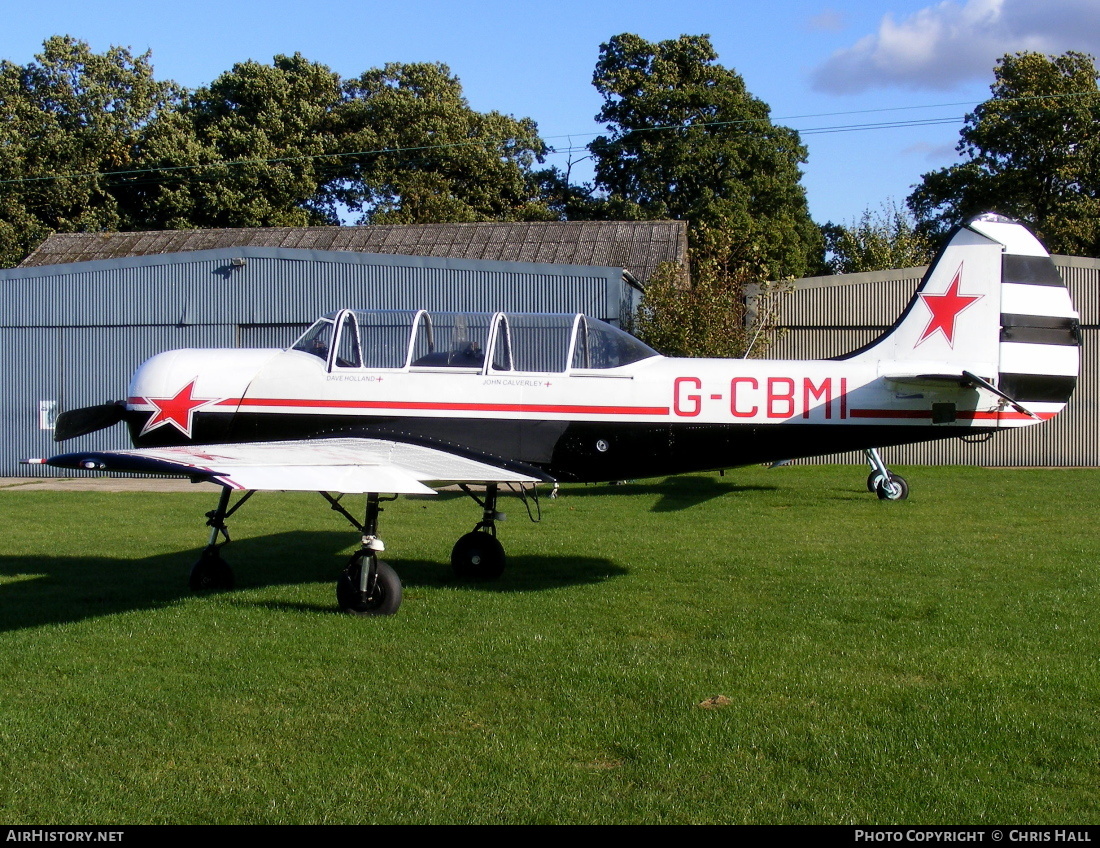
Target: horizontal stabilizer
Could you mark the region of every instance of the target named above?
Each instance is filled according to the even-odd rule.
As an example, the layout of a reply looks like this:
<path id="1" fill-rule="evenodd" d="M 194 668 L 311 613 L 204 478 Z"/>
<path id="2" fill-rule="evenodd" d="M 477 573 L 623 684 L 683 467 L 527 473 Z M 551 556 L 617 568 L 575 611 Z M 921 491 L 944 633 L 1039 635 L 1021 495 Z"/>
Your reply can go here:
<path id="1" fill-rule="evenodd" d="M 1038 415 L 1023 406 L 1010 396 L 987 381 L 969 372 L 964 372 L 965 377 L 977 385 L 982 387 L 1007 401 L 1014 409 L 1037 420 L 1042 420 Z"/>
<path id="2" fill-rule="evenodd" d="M 920 374 L 884 374 L 883 378 L 894 383 L 910 386 L 927 386 L 946 385 L 962 388 L 983 388 L 1003 399 L 1017 411 L 1037 420 L 1042 420 L 1039 416 L 1022 405 L 1008 394 L 994 386 L 991 382 L 966 370 L 962 370 L 958 373 Z"/>
<path id="3" fill-rule="evenodd" d="M 909 386 L 941 386 L 945 385 L 961 387 L 971 386 L 974 382 L 966 376 L 966 372 L 961 370 L 956 373 L 922 373 L 918 374 L 906 373 L 893 374 L 889 373 L 882 375 L 883 379 L 891 382 Z"/>

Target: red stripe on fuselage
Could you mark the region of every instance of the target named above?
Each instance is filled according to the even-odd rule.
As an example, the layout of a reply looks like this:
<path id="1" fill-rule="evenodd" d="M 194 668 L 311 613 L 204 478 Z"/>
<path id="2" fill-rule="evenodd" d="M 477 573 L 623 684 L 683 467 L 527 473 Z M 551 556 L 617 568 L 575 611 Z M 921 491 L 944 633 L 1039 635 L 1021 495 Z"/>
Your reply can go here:
<path id="1" fill-rule="evenodd" d="M 399 401 L 368 401 L 274 398 L 226 398 L 206 408 L 268 407 L 290 409 L 392 410 L 474 412 L 558 413 L 565 414 L 638 415 L 669 415 L 669 407 L 640 407 L 551 404 L 513 404 Z M 130 403 L 136 405 L 145 403 L 145 398 L 130 398 Z"/>
<path id="2" fill-rule="evenodd" d="M 638 407 L 549 404 L 517 404 L 393 401 L 337 401 L 331 400 L 242 398 L 240 407 L 270 406 L 309 409 L 325 408 L 330 409 L 412 410 L 430 411 L 485 412 L 547 413 L 572 414 L 633 415 L 669 415 L 669 407 Z"/>
<path id="3" fill-rule="evenodd" d="M 849 413 L 851 418 L 908 419 L 929 419 L 933 416 L 931 410 L 888 410 L 866 409 L 851 409 Z M 956 419 L 961 420 L 1033 420 L 1032 416 L 1014 411 L 961 411 L 956 413 Z M 1038 412 L 1034 415 L 1043 420 L 1050 420 L 1057 416 L 1057 412 Z"/>
<path id="4" fill-rule="evenodd" d="M 543 404 L 454 403 L 407 401 L 360 401 L 280 398 L 225 398 L 206 408 L 271 407 L 292 410 L 316 409 L 379 410 L 534 413 L 668 416 L 670 411 L 669 407 L 643 407 Z M 931 419 L 931 410 L 899 410 L 855 408 L 847 411 L 847 417 L 858 419 Z M 955 417 L 961 421 L 1032 420 L 1031 416 L 1018 411 L 959 411 Z M 1057 412 L 1036 412 L 1037 417 L 1044 421 L 1057 417 Z M 146 404 L 145 398 L 128 398 L 131 405 Z"/>

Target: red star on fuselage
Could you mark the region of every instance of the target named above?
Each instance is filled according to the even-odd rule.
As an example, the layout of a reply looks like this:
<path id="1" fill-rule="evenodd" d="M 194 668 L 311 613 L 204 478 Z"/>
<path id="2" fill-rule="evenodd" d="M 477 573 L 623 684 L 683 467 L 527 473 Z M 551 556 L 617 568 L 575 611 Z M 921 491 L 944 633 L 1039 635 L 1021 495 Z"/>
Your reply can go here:
<path id="1" fill-rule="evenodd" d="M 949 345 L 953 347 L 956 320 L 959 314 L 985 295 L 964 295 L 959 293 L 961 279 L 962 265 L 960 265 L 946 291 L 941 294 L 928 294 L 920 293 L 920 297 L 931 313 L 930 320 L 916 343 L 918 345 L 938 331 L 942 333 Z"/>
<path id="2" fill-rule="evenodd" d="M 171 398 L 158 398 L 144 397 L 143 400 L 156 408 L 142 429 L 140 435 L 168 424 L 180 431 L 186 438 L 190 439 L 195 411 L 202 406 L 216 402 L 217 398 L 193 398 L 194 379 Z"/>

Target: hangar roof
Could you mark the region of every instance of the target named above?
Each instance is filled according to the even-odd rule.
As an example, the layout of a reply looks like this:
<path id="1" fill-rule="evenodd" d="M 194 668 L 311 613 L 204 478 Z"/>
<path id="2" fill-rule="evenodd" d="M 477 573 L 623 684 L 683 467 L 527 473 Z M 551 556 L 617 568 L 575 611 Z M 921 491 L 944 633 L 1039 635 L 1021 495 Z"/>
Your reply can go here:
<path id="1" fill-rule="evenodd" d="M 673 262 L 685 267 L 687 260 L 687 227 L 684 221 L 582 221 L 564 222 L 479 223 L 283 228 L 252 228 L 99 233 L 53 234 L 18 266 L 27 267 L 233 247 L 271 247 L 469 259 L 616 267 L 625 269 L 644 285 L 661 262 Z"/>

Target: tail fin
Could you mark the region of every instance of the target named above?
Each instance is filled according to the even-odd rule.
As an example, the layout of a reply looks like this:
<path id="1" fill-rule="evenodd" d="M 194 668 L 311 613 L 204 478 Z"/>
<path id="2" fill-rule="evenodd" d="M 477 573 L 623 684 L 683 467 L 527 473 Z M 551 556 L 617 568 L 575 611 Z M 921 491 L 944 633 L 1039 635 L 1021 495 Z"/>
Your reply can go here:
<path id="1" fill-rule="evenodd" d="M 878 359 L 882 374 L 977 375 L 997 387 L 1001 393 L 1022 404 L 1065 404 L 1073 390 L 1079 370 L 1079 318 L 1060 275 L 1046 250 L 1024 226 L 1001 216 L 990 214 L 975 217 L 956 229 L 924 277 L 913 298 L 898 321 L 883 337 L 844 359 Z"/>

